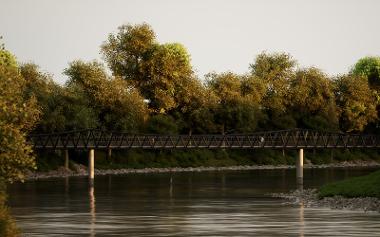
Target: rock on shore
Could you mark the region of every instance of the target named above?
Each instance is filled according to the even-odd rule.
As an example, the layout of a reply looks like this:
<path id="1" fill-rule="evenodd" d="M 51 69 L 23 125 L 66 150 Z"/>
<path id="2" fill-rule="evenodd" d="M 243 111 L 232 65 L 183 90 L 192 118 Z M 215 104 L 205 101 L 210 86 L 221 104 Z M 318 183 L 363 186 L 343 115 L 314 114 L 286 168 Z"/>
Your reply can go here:
<path id="1" fill-rule="evenodd" d="M 293 204 L 302 204 L 306 207 L 325 207 L 333 209 L 359 210 L 366 212 L 370 211 L 379 212 L 380 214 L 380 199 L 372 197 L 347 198 L 341 196 L 327 197 L 320 199 L 318 197 L 318 191 L 315 189 L 306 189 L 304 190 L 296 190 L 289 193 L 280 193 L 271 195 L 274 197 L 283 198 L 289 200 Z"/>

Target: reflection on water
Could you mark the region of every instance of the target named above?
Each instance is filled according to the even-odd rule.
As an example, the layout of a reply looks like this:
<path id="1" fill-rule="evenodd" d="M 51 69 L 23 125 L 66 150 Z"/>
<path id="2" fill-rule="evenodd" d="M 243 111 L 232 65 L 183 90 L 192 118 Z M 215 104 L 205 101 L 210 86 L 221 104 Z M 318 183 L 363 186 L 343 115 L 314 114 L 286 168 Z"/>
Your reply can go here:
<path id="1" fill-rule="evenodd" d="M 305 226 L 304 219 L 304 205 L 302 202 L 299 206 L 299 223 L 300 225 L 299 236 L 302 237 L 304 236 L 304 224 Z"/>
<path id="2" fill-rule="evenodd" d="M 92 184 L 89 188 L 89 195 L 90 213 L 91 217 L 90 232 L 90 236 L 95 236 L 95 229 L 96 217 L 95 202 L 94 187 Z"/>
<path id="3" fill-rule="evenodd" d="M 259 170 L 251 171 L 187 173 L 169 174 L 138 174 L 122 176 L 112 176 L 96 177 L 95 188 L 88 188 L 87 178 L 53 179 L 29 182 L 22 184 L 15 184 L 10 187 L 10 203 L 14 215 L 19 225 L 28 236 L 196 236 L 307 236 L 314 235 L 337 236 L 378 236 L 380 229 L 380 214 L 309 208 L 304 208 L 302 204 L 297 206 L 280 199 L 271 198 L 265 195 L 272 192 L 283 192 L 296 188 L 294 170 Z M 304 188 L 317 187 L 324 183 L 352 176 L 368 173 L 370 170 L 358 169 L 316 169 L 314 170 L 305 170 Z"/>

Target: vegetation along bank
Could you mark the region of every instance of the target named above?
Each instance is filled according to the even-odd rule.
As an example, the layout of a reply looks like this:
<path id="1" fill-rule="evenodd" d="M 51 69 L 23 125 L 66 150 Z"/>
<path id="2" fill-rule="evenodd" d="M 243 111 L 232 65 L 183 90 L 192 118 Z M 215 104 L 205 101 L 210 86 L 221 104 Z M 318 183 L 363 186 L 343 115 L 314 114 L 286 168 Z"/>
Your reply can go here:
<path id="1" fill-rule="evenodd" d="M 287 199 L 296 204 L 301 204 L 307 207 L 326 207 L 334 209 L 344 209 L 380 212 L 380 170 L 379 170 L 367 175 L 348 179 L 325 185 L 318 189 L 297 190 L 287 194 L 274 194 L 275 197 L 279 197 Z"/>

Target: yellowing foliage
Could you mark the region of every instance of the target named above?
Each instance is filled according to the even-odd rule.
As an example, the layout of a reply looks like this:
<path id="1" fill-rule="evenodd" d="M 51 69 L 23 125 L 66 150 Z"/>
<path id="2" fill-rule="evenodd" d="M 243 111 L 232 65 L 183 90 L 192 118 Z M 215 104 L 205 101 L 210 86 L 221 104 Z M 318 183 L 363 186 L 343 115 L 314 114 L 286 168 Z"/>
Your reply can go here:
<path id="1" fill-rule="evenodd" d="M 39 115 L 39 111 L 35 97 L 28 98 L 24 98 L 25 81 L 19 72 L 18 68 L 8 64 L 0 63 L 0 177 L 8 181 L 21 180 L 24 178 L 24 173 L 29 169 L 35 169 L 35 163 L 32 151 L 32 147 L 26 144 L 25 136 L 33 127 L 38 119 Z"/>

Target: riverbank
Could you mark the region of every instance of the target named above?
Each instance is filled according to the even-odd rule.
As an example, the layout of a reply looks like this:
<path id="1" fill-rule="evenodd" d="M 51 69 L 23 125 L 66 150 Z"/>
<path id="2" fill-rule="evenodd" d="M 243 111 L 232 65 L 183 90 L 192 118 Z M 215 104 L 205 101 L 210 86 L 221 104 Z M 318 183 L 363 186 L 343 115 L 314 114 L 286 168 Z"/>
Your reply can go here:
<path id="1" fill-rule="evenodd" d="M 333 183 L 322 186 L 319 190 L 319 197 L 331 197 L 340 195 L 346 197 L 350 198 L 363 197 L 373 197 L 380 198 L 380 170 L 376 171 L 367 175 L 348 179 Z"/>
<path id="2" fill-rule="evenodd" d="M 325 197 L 319 199 L 319 194 L 318 190 L 314 189 L 306 189 L 304 190 L 296 190 L 292 192 L 288 193 L 284 193 L 274 194 L 271 196 L 275 197 L 287 199 L 291 203 L 297 205 L 301 205 L 301 204 L 305 207 L 323 208 L 338 209 L 353 210 L 357 210 L 367 212 L 371 211 L 380 213 L 380 199 L 375 197 L 363 197 L 349 198 L 341 196 Z"/>
<path id="3" fill-rule="evenodd" d="M 95 169 L 95 176 L 108 175 L 120 175 L 124 174 L 145 173 L 164 173 L 191 172 L 221 171 L 255 170 L 260 170 L 283 169 L 295 169 L 295 165 L 246 165 L 242 166 L 234 166 L 212 167 L 187 167 L 185 168 L 181 167 L 159 168 L 149 168 L 135 169 L 131 168 L 117 169 Z M 73 164 L 71 170 L 67 170 L 63 167 L 60 167 L 56 170 L 44 172 L 31 172 L 26 175 L 26 180 L 33 180 L 51 178 L 58 178 L 80 176 L 87 176 L 87 167 L 83 165 L 79 164 Z M 357 160 L 353 162 L 344 162 L 334 163 L 319 165 L 309 164 L 305 164 L 304 168 L 307 169 L 339 168 L 358 167 L 380 167 L 380 163 L 375 161 L 363 161 Z"/>

